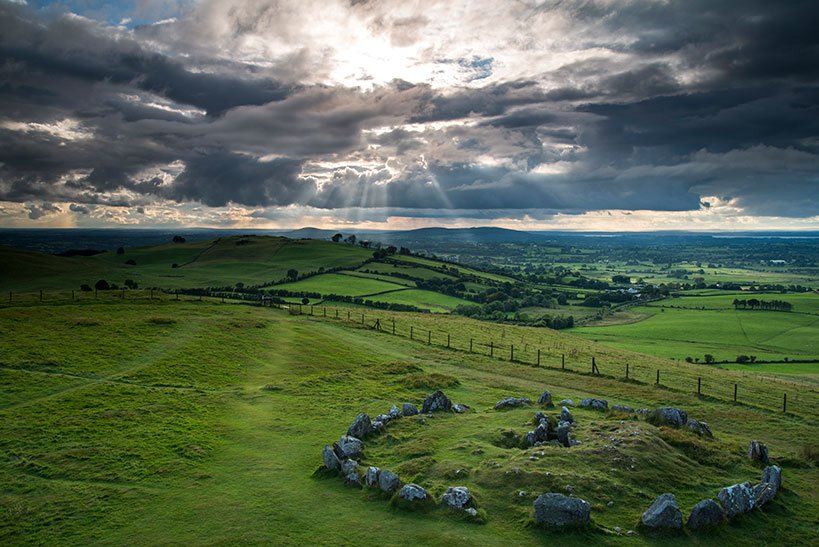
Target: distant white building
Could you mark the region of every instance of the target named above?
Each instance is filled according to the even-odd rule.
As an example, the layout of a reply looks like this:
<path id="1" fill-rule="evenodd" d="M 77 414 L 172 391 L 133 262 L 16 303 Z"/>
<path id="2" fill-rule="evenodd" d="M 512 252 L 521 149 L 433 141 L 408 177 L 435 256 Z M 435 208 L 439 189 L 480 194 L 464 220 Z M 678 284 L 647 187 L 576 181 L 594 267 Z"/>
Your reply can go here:
<path id="1" fill-rule="evenodd" d="M 769 260 L 769 263 L 773 265 L 783 265 L 787 264 L 787 261 L 786 260 L 778 259 L 772 259 L 774 260 Z"/>

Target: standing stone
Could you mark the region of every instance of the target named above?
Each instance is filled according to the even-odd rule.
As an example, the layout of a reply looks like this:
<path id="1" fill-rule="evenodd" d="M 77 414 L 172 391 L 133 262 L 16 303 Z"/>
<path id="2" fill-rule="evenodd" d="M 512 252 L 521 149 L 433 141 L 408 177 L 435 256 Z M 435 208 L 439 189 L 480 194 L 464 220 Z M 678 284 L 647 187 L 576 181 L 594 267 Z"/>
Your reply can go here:
<path id="1" fill-rule="evenodd" d="M 591 507 L 589 503 L 579 498 L 570 497 L 556 493 L 547 493 L 538 497 L 534 502 L 535 521 L 537 525 L 553 528 L 576 527 L 587 526 L 590 522 L 590 513 Z"/>
<path id="2" fill-rule="evenodd" d="M 586 398 L 581 401 L 580 406 L 582 408 L 589 408 L 597 410 L 608 410 L 608 402 L 605 400 L 596 399 L 592 398 Z"/>
<path id="3" fill-rule="evenodd" d="M 626 405 L 614 404 L 616 405 L 612 405 L 611 410 L 624 413 L 633 413 L 636 411 L 631 407 Z"/>
<path id="4" fill-rule="evenodd" d="M 333 450 L 329 445 L 325 445 L 324 449 L 322 453 L 325 467 L 329 470 L 335 470 L 339 468 L 341 464 L 338 458 L 335 454 Z"/>
<path id="5" fill-rule="evenodd" d="M 688 419 L 687 413 L 685 411 L 671 407 L 662 407 L 650 411 L 646 416 L 646 420 L 651 424 L 657 426 L 667 426 L 676 428 L 680 428 L 684 426 Z"/>
<path id="6" fill-rule="evenodd" d="M 643 514 L 641 518 L 642 525 L 652 529 L 681 529 L 683 524 L 682 521 L 682 514 L 673 494 L 667 493 L 659 496 Z"/>
<path id="7" fill-rule="evenodd" d="M 363 446 L 362 441 L 354 437 L 345 435 L 340 438 L 338 445 L 347 459 L 357 459 L 361 457 Z"/>
<path id="8" fill-rule="evenodd" d="M 419 413 L 417 408 L 414 404 L 410 403 L 403 403 L 402 408 L 402 412 L 404 416 L 411 416 L 416 415 Z"/>
<path id="9" fill-rule="evenodd" d="M 401 411 L 397 406 L 393 405 L 390 409 L 388 414 L 392 419 L 399 418 L 401 415 Z"/>
<path id="10" fill-rule="evenodd" d="M 716 526 L 722 524 L 724 520 L 724 513 L 722 507 L 712 499 L 707 499 L 701 501 L 694 506 L 687 522 L 687 527 L 692 530 L 698 529 L 711 526 Z"/>
<path id="11" fill-rule="evenodd" d="M 400 481 L 399 476 L 392 472 L 388 470 L 382 470 L 379 474 L 378 483 L 380 489 L 385 492 L 389 493 L 397 490 L 400 485 Z"/>
<path id="12" fill-rule="evenodd" d="M 380 468 L 371 466 L 367 470 L 365 476 L 365 483 L 368 488 L 377 487 L 379 482 Z"/>
<path id="13" fill-rule="evenodd" d="M 495 405 L 495 410 L 514 408 L 522 406 L 531 404 L 531 400 L 527 398 L 523 397 L 518 398 L 516 397 L 506 397 L 498 401 Z"/>
<path id="14" fill-rule="evenodd" d="M 574 407 L 574 403 L 572 399 L 564 399 L 560 401 L 560 405 L 570 407 Z"/>
<path id="15" fill-rule="evenodd" d="M 537 401 L 538 404 L 548 406 L 553 406 L 552 402 L 552 398 L 551 394 L 549 390 L 544 390 L 540 396 Z"/>
<path id="16" fill-rule="evenodd" d="M 562 446 L 567 447 L 571 446 L 570 432 L 571 424 L 565 421 L 561 421 L 558 425 L 557 432 L 557 436 L 558 440 Z"/>
<path id="17" fill-rule="evenodd" d="M 763 463 L 761 464 L 767 465 L 769 460 L 768 455 L 768 450 L 766 445 L 755 440 L 752 440 L 749 445 L 748 452 L 748 458 L 753 461 Z"/>
<path id="18" fill-rule="evenodd" d="M 755 486 L 753 494 L 755 507 L 761 507 L 774 499 L 781 486 L 781 469 L 776 465 L 767 467 L 763 470 L 761 482 Z"/>
<path id="19" fill-rule="evenodd" d="M 358 463 L 353 460 L 346 460 L 342 465 L 342 473 L 344 476 L 346 484 L 350 486 L 361 486 L 360 479 L 358 475 Z"/>
<path id="20" fill-rule="evenodd" d="M 422 407 L 422 413 L 428 413 L 436 411 L 450 411 L 452 407 L 451 401 L 441 390 L 437 390 L 430 396 L 424 400 Z"/>
<path id="21" fill-rule="evenodd" d="M 365 413 L 360 413 L 355 419 L 348 429 L 347 434 L 348 436 L 355 437 L 359 439 L 363 439 L 371 433 L 372 429 L 372 423 L 370 417 Z"/>
<path id="22" fill-rule="evenodd" d="M 754 506 L 754 492 L 749 482 L 740 484 L 736 484 L 722 489 L 718 494 L 718 498 L 728 518 L 732 518 L 738 515 L 751 511 Z"/>
<path id="23" fill-rule="evenodd" d="M 444 504 L 452 508 L 463 510 L 468 505 L 472 498 L 470 493 L 467 487 L 459 486 L 454 487 L 448 487 L 441 500 Z"/>
<path id="24" fill-rule="evenodd" d="M 398 493 L 399 497 L 404 500 L 411 503 L 422 502 L 428 500 L 430 497 L 427 491 L 419 485 L 411 483 L 403 486 Z"/>
<path id="25" fill-rule="evenodd" d="M 561 413 L 560 417 L 561 421 L 572 423 L 574 422 L 574 418 L 569 410 L 565 405 L 561 409 Z"/>
<path id="26" fill-rule="evenodd" d="M 453 411 L 460 414 L 461 413 L 465 413 L 469 411 L 470 407 L 467 405 L 460 403 L 458 403 L 452 406 Z"/>

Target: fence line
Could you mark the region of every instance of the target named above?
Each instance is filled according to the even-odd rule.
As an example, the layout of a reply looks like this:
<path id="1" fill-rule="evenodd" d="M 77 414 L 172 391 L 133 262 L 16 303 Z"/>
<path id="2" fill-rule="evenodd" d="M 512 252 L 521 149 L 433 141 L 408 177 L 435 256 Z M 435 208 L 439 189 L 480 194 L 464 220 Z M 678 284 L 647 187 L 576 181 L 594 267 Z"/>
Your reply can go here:
<path id="1" fill-rule="evenodd" d="M 652 385 L 682 393 L 695 393 L 699 397 L 767 410 L 773 410 L 815 418 L 819 412 L 819 390 L 772 377 L 754 375 L 753 382 L 777 384 L 784 390 L 772 397 L 758 386 L 746 386 L 744 390 L 736 380 L 726 384 L 720 379 L 696 376 L 696 392 L 692 379 L 679 376 L 675 379 L 667 370 L 661 375 L 661 369 L 627 362 L 620 365 L 622 373 L 611 365 L 604 365 L 607 373 L 602 373 L 596 355 L 592 355 L 584 370 L 567 366 L 567 357 L 578 363 L 578 347 L 588 351 L 592 349 L 592 343 L 578 338 L 579 346 L 569 348 L 564 341 L 552 341 L 548 349 L 560 353 L 560 365 L 545 363 L 542 353 L 543 345 L 528 344 L 522 334 L 519 339 L 523 343 L 516 346 L 515 339 L 507 341 L 504 325 L 494 324 L 496 336 L 500 330 L 500 340 L 479 341 L 473 334 L 459 338 L 447 332 L 410 324 L 409 318 L 403 327 L 393 317 L 385 318 L 369 308 L 369 321 L 365 312 L 349 308 L 277 303 L 272 299 L 248 293 L 221 292 L 202 290 L 117 289 L 104 291 L 44 291 L 8 292 L 8 298 L 0 307 L 45 303 L 103 301 L 203 301 L 227 303 L 234 302 L 274 307 L 286 311 L 292 315 L 304 315 L 356 325 L 383 333 L 406 338 L 427 345 L 503 360 L 524 366 L 534 367 L 643 385 Z M 685 379 L 692 382 L 690 389 Z M 741 372 L 742 376 L 748 378 L 747 373 Z M 756 404 L 747 401 L 753 399 Z"/>

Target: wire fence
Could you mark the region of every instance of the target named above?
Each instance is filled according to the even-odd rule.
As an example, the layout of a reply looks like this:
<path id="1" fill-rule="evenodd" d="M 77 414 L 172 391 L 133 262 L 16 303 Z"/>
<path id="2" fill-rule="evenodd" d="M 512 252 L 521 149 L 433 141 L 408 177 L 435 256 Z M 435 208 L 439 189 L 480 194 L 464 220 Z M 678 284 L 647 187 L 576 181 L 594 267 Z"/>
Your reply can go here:
<path id="1" fill-rule="evenodd" d="M 728 403 L 739 404 L 811 419 L 819 417 L 819 390 L 808 382 L 795 381 L 753 372 L 730 371 L 713 366 L 688 364 L 642 355 L 631 357 L 625 352 L 597 344 L 585 339 L 543 328 L 512 326 L 436 314 L 422 314 L 354 307 L 339 307 L 281 303 L 273 299 L 249 293 L 201 290 L 117 289 L 113 290 L 81 291 L 76 290 L 9 292 L 6 299 L 0 306 L 62 304 L 88 302 L 182 302 L 241 303 L 274 307 L 293 315 L 329 320 L 379 333 L 402 337 L 421 344 L 507 361 L 522 366 L 537 367 L 643 385 L 648 385 Z"/>

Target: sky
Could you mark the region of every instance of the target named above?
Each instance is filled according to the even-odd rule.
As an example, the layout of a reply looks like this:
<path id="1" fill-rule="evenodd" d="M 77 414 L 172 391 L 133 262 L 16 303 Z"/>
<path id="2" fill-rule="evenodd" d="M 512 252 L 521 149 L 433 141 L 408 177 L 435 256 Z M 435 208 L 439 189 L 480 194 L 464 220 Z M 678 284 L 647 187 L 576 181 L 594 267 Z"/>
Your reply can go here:
<path id="1" fill-rule="evenodd" d="M 160 227 L 171 226 L 279 228 L 310 226 L 338 229 L 404 229 L 431 226 L 496 226 L 527 230 L 649 231 L 654 230 L 819 230 L 819 2 L 754 0 L 509 0 L 387 1 L 357 0 L 163 0 L 30 2 L 0 0 L 0 227 Z"/>

